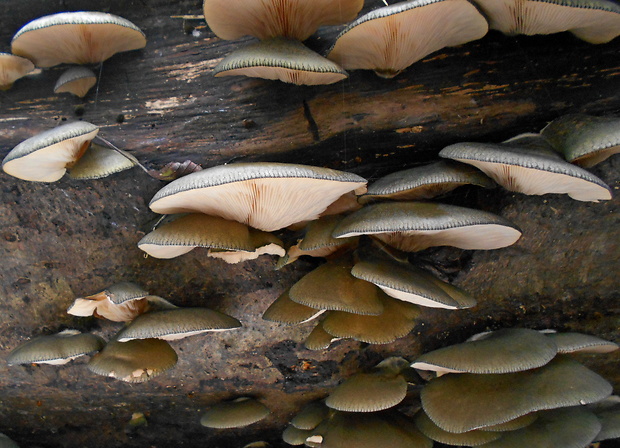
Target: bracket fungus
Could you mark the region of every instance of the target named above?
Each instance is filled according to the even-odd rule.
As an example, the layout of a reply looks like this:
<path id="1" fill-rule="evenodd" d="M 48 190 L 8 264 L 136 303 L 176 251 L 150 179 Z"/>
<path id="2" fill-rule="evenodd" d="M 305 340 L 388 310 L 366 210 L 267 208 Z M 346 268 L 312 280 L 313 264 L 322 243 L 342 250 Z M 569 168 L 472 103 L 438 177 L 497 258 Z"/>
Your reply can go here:
<path id="1" fill-rule="evenodd" d="M 86 95 L 91 88 L 97 83 L 97 77 L 93 71 L 86 67 L 72 67 L 65 71 L 58 79 L 54 88 L 54 93 L 62 93 L 67 92 L 82 98 Z"/>
<path id="2" fill-rule="evenodd" d="M 308 404 L 298 413 L 296 415 L 290 422 L 293 427 L 303 430 L 314 430 L 323 420 L 327 418 L 330 412 L 328 408 L 323 401 L 316 401 Z"/>
<path id="3" fill-rule="evenodd" d="M 244 427 L 260 421 L 270 414 L 270 410 L 263 404 L 253 398 L 245 397 L 241 397 L 231 401 L 219 403 L 215 405 L 201 417 L 200 424 L 206 427 L 223 429 Z"/>
<path id="4" fill-rule="evenodd" d="M 34 70 L 35 66 L 29 59 L 11 54 L 7 53 L 0 53 L 0 90 L 6 90 L 10 89 L 15 81 L 23 77 Z"/>
<path id="5" fill-rule="evenodd" d="M 329 50 L 327 57 L 347 69 L 370 69 L 383 78 L 393 78 L 413 63 L 442 48 L 449 46 L 454 46 L 482 38 L 488 32 L 488 23 L 472 3 L 466 0 L 414 0 L 394 4 L 376 9 L 352 22 L 346 29 L 341 32 L 333 46 Z"/>
<path id="6" fill-rule="evenodd" d="M 573 332 L 547 333 L 546 337 L 551 338 L 556 345 L 558 353 L 573 353 L 577 352 L 582 353 L 611 353 L 619 348 L 618 344 L 593 336 L 585 334 Z"/>
<path id="7" fill-rule="evenodd" d="M 309 321 L 317 317 L 326 311 L 324 310 L 319 310 L 292 301 L 289 296 L 288 290 L 286 290 L 267 308 L 262 317 L 264 320 L 291 325 L 301 324 Z"/>
<path id="8" fill-rule="evenodd" d="M 354 174 L 324 168 L 301 165 L 278 163 L 240 163 L 213 167 L 189 174 L 172 182 L 160 190 L 150 202 L 150 207 L 154 212 L 167 214 L 174 213 L 199 212 L 236 221 L 261 230 L 270 231 L 278 230 L 298 222 L 315 219 L 331 204 L 341 196 L 351 190 L 365 191 L 366 180 Z"/>
<path id="9" fill-rule="evenodd" d="M 75 12 L 65 12 L 41 17 L 28 23 L 15 34 L 11 43 L 11 49 L 14 54 L 26 57 L 34 62 L 36 66 L 41 68 L 50 67 L 63 63 L 74 64 L 99 64 L 118 52 L 128 51 L 143 48 L 146 44 L 146 39 L 144 34 L 136 25 L 121 17 L 111 14 L 93 11 L 79 11 Z"/>
<path id="10" fill-rule="evenodd" d="M 333 336 L 324 330 L 322 323 L 323 322 L 319 322 L 310 333 L 306 338 L 304 342 L 304 346 L 309 350 L 314 350 L 314 351 L 327 349 L 334 342 L 343 338 Z"/>
<path id="11" fill-rule="evenodd" d="M 461 433 L 454 433 L 446 431 L 438 426 L 420 409 L 416 414 L 414 418 L 415 425 L 424 435 L 437 442 L 448 445 L 474 447 L 488 443 L 498 439 L 503 436 L 501 432 L 494 432 L 483 430 L 474 430 Z"/>

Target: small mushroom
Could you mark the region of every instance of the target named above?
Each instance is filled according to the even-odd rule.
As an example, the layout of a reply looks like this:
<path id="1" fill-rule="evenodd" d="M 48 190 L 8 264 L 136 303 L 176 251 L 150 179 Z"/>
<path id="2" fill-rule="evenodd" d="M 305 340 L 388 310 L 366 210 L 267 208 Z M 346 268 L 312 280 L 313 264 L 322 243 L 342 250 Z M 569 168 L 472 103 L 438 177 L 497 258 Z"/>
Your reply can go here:
<path id="1" fill-rule="evenodd" d="M 448 445 L 473 447 L 489 443 L 502 437 L 502 433 L 498 432 L 491 432 L 484 430 L 474 430 L 461 433 L 454 433 L 446 431 L 438 426 L 420 409 L 414 417 L 415 425 L 424 435 L 437 442 Z"/>
<path id="2" fill-rule="evenodd" d="M 291 325 L 301 324 L 309 321 L 321 315 L 326 310 L 318 310 L 292 301 L 289 296 L 288 290 L 286 290 L 267 308 L 262 317 L 264 320 Z"/>
<path id="3" fill-rule="evenodd" d="M 329 409 L 322 400 L 309 403 L 290 421 L 291 425 L 296 428 L 309 431 L 315 429 L 324 420 L 329 416 Z"/>
<path id="4" fill-rule="evenodd" d="M 312 430 L 305 430 L 297 428 L 292 425 L 288 425 L 285 429 L 282 434 L 282 440 L 286 443 L 295 446 L 304 445 L 306 439 L 314 434 Z"/>
<path id="5" fill-rule="evenodd" d="M 202 426 L 219 429 L 244 427 L 260 421 L 270 414 L 270 410 L 263 404 L 253 398 L 245 397 L 241 397 L 231 401 L 219 403 L 215 405 L 201 417 L 200 422 Z"/>
<path id="6" fill-rule="evenodd" d="M 577 352 L 584 353 L 609 353 L 618 349 L 618 344 L 594 336 L 573 332 L 566 332 L 564 333 L 552 333 L 546 334 L 546 337 L 551 338 L 558 348 L 558 353 L 573 353 Z"/>
<path id="7" fill-rule="evenodd" d="M 0 90 L 6 90 L 10 89 L 15 81 L 23 77 L 34 70 L 34 64 L 28 59 L 7 53 L 0 53 Z"/>
<path id="8" fill-rule="evenodd" d="M 323 327 L 322 322 L 319 322 L 315 327 L 309 334 L 304 342 L 304 346 L 309 350 L 317 351 L 318 350 L 324 350 L 328 348 L 334 342 L 343 338 L 341 338 L 332 336 L 331 334 L 327 333 Z"/>
<path id="9" fill-rule="evenodd" d="M 504 423 L 484 427 L 484 431 L 499 432 L 503 432 L 512 431 L 523 428 L 530 425 L 537 419 L 539 414 L 536 412 L 532 412 L 508 421 Z"/>
<path id="10" fill-rule="evenodd" d="M 82 298 L 77 298 L 69 308 L 67 312 L 72 315 L 79 316 L 93 316 L 120 322 L 132 321 L 135 317 L 145 312 L 149 309 L 149 297 L 156 297 L 154 296 L 149 296 L 148 292 L 133 283 L 127 282 L 121 282 L 110 287 L 96 294 Z M 157 297 L 157 302 L 161 302 L 163 299 Z"/>
<path id="11" fill-rule="evenodd" d="M 73 179 L 97 179 L 106 177 L 112 174 L 133 168 L 136 164 L 135 159 L 124 151 L 120 150 L 113 150 L 95 143 L 91 143 L 88 149 L 81 158 L 74 163 L 68 170 L 69 177 Z"/>
<path id="12" fill-rule="evenodd" d="M 86 67 L 72 67 L 65 71 L 59 78 L 54 88 L 54 93 L 70 93 L 81 98 L 85 97 L 88 92 L 97 82 L 97 77 L 93 71 Z"/>

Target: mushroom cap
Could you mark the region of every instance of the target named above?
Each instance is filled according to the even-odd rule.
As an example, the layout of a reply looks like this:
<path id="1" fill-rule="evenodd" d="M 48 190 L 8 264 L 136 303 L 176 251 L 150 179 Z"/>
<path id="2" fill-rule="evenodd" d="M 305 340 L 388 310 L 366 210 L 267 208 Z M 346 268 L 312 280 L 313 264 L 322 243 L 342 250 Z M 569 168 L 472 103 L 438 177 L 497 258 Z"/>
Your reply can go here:
<path id="1" fill-rule="evenodd" d="M 551 34 L 566 31 L 570 31 L 579 38 L 588 42 L 596 44 L 608 42 L 620 34 L 620 6 L 610 0 L 547 0 L 543 1 L 531 0 L 477 0 L 476 3 L 486 15 L 489 21 L 489 27 L 509 35 L 522 34 L 530 35 L 541 34 Z"/>
<path id="2" fill-rule="evenodd" d="M 312 430 L 305 430 L 297 428 L 292 425 L 288 425 L 285 429 L 282 434 L 282 440 L 286 443 L 290 445 L 296 446 L 303 445 L 308 437 L 314 435 Z"/>
<path id="3" fill-rule="evenodd" d="M 304 276 L 289 289 L 289 296 L 292 301 L 315 309 L 345 311 L 349 313 L 372 315 L 380 315 L 384 309 L 380 298 L 382 294 L 379 288 L 369 282 L 357 279 L 351 275 L 352 263 L 345 258 L 325 263 Z"/>
<path id="4" fill-rule="evenodd" d="M 93 352 L 101 350 L 106 342 L 100 337 L 92 334 L 82 333 L 76 330 L 67 330 L 53 335 L 36 337 L 17 347 L 7 356 L 7 365 L 29 364 L 31 363 L 44 364 L 64 364 L 80 356 Z"/>
<path id="5" fill-rule="evenodd" d="M 231 401 L 219 403 L 215 405 L 201 417 L 200 423 L 203 426 L 211 428 L 237 428 L 247 426 L 261 420 L 270 414 L 270 410 L 263 404 L 252 398 L 246 397 L 242 397 Z"/>
<path id="6" fill-rule="evenodd" d="M 526 427 L 533 423 L 538 417 L 538 412 L 533 412 L 516 418 L 507 422 L 495 425 L 484 427 L 484 431 L 499 432 L 503 432 L 512 431 Z"/>
<path id="7" fill-rule="evenodd" d="M 501 432 L 491 432 L 484 430 L 474 430 L 462 433 L 453 433 L 443 430 L 438 426 L 420 409 L 415 416 L 415 425 L 424 435 L 437 442 L 444 444 L 450 445 L 474 447 L 488 443 L 498 439 L 503 436 Z"/>
<path id="8" fill-rule="evenodd" d="M 260 41 L 234 51 L 225 57 L 213 70 L 213 75 L 217 77 L 228 76 L 244 76 L 275 80 L 298 85 L 318 85 L 331 84 L 345 79 L 348 75 L 341 67 L 308 48 L 299 41 L 280 38 L 274 38 L 267 40 Z"/>
<path id="9" fill-rule="evenodd" d="M 4 434 L 0 433 L 0 448 L 19 448 L 19 445 L 16 443 L 14 441 Z"/>
<path id="10" fill-rule="evenodd" d="M 16 80 L 21 78 L 27 74 L 34 70 L 35 66 L 29 59 L 7 53 L 0 52 L 0 90 L 6 90 L 10 88 Z"/>
<path id="11" fill-rule="evenodd" d="M 327 333 L 323 327 L 322 322 L 319 322 L 309 334 L 304 342 L 304 346 L 309 350 L 323 350 L 328 349 L 332 342 L 336 341 L 342 338 L 332 336 L 331 334 Z"/>
<path id="12" fill-rule="evenodd" d="M 67 312 L 72 315 L 85 317 L 93 315 L 97 317 L 105 318 L 113 321 L 124 322 L 133 320 L 136 316 L 145 312 L 149 308 L 148 293 L 140 287 L 130 282 L 122 282 L 111 286 L 99 293 L 83 298 L 77 298 L 69 308 Z"/>
<path id="13" fill-rule="evenodd" d="M 573 332 L 567 332 L 563 333 L 550 333 L 545 335 L 554 341 L 558 348 L 558 353 L 572 353 L 576 352 L 587 353 L 609 353 L 618 349 L 618 344 L 590 335 Z"/>
<path id="14" fill-rule="evenodd" d="M 448 158 L 476 166 L 499 184 L 508 190 L 531 195 L 541 195 L 551 193 L 565 193 L 575 200 L 596 202 L 611 199 L 611 192 L 609 188 L 602 180 L 585 170 L 560 159 L 551 150 L 543 151 L 536 149 L 531 149 L 531 136 L 512 140 L 499 144 L 475 143 L 468 142 L 453 144 L 440 151 L 439 156 Z M 544 144 L 542 137 L 536 137 L 540 143 Z"/>
<path id="15" fill-rule="evenodd" d="M 285 252 L 281 240 L 267 232 L 251 228 L 244 224 L 219 217 L 206 215 L 198 213 L 192 213 L 176 219 L 157 228 L 142 238 L 138 243 L 138 247 L 153 257 L 167 259 L 185 254 L 197 247 L 209 248 L 208 256 L 220 258 L 229 263 L 236 263 L 242 261 L 254 259 L 263 254 L 272 254 L 283 256 Z"/>
<path id="16" fill-rule="evenodd" d="M 611 394 L 613 388 L 606 380 L 577 362 L 567 357 L 558 356 L 541 368 L 514 373 L 498 374 L 472 374 L 468 373 L 445 375 L 431 381 L 421 390 L 421 398 L 423 409 L 436 425 L 449 432 L 460 433 L 503 423 L 534 411 L 586 404 L 602 400 Z"/>
<path id="17" fill-rule="evenodd" d="M 617 401 L 615 403 L 608 405 L 607 404 L 600 409 L 595 408 L 593 411 L 601 423 L 602 427 L 600 431 L 595 438 L 594 441 L 601 441 L 620 437 L 620 406 Z"/>
<path id="18" fill-rule="evenodd" d="M 329 407 L 340 411 L 353 412 L 374 412 L 387 409 L 397 405 L 405 398 L 407 391 L 407 382 L 402 375 L 389 374 L 380 370 L 369 373 L 359 373 L 352 376 L 336 387 L 325 400 L 325 404 Z"/>
<path id="19" fill-rule="evenodd" d="M 450 346 L 429 352 L 421 356 L 410 366 L 417 369 L 441 372 L 466 372 L 479 374 L 504 373 L 517 372 L 543 366 L 556 356 L 558 351 L 555 343 L 548 337 L 535 330 L 518 328 L 514 329 L 504 329 L 491 332 L 481 339 Z"/>
<path id="20" fill-rule="evenodd" d="M 125 152 L 114 150 L 91 142 L 89 149 L 84 154 L 69 170 L 69 177 L 73 179 L 99 179 L 115 173 L 123 171 L 135 167 L 135 162 L 129 157 L 122 154 Z"/>
<path id="21" fill-rule="evenodd" d="M 328 417 L 329 413 L 329 409 L 323 401 L 318 401 L 312 402 L 306 405 L 290 422 L 293 427 L 303 430 L 314 430 L 322 421 Z"/>
<path id="22" fill-rule="evenodd" d="M 297 222 L 314 219 L 328 206 L 345 193 L 353 190 L 365 188 L 366 180 L 354 174 L 324 168 L 292 164 L 272 163 L 241 163 L 214 167 L 190 174 L 172 182 L 160 190 L 150 202 L 151 209 L 157 213 L 167 213 L 200 212 L 240 222 L 260 230 L 271 231 L 280 229 Z"/>
<path id="23" fill-rule="evenodd" d="M 237 319 L 220 312 L 206 308 L 175 308 L 177 309 L 149 312 L 138 316 L 118 333 L 115 338 L 120 342 L 139 339 L 157 338 L 167 340 L 175 340 L 210 331 L 224 331 L 241 327 L 241 323 Z"/>
<path id="24" fill-rule="evenodd" d="M 73 67 L 66 70 L 58 79 L 54 88 L 54 93 L 62 93 L 66 92 L 71 93 L 81 98 L 83 98 L 88 92 L 97 82 L 97 77 L 93 71 L 86 67 Z"/>
<path id="25" fill-rule="evenodd" d="M 605 160 L 612 155 L 620 152 L 620 117 L 599 117 L 582 114 L 568 114 L 552 121 L 541 131 L 541 135 L 558 151 L 562 153 L 567 161 L 586 168 L 591 167 Z"/>
<path id="26" fill-rule="evenodd" d="M 355 18 L 363 6 L 363 0 L 340 0 L 336 6 L 332 0 L 314 0 L 310 2 L 303 0 L 204 0 L 203 7 L 205 20 L 210 28 L 218 37 L 228 40 L 235 40 L 249 34 L 262 40 L 275 37 L 283 37 L 304 41 L 313 34 L 320 25 L 336 25 L 348 22 Z"/>
<path id="27" fill-rule="evenodd" d="M 448 192 L 462 185 L 471 184 L 487 188 L 493 188 L 496 183 L 479 170 L 469 165 L 450 161 L 439 161 L 427 165 L 419 166 L 389 174 L 372 183 L 365 194 L 359 197 L 359 202 L 364 204 L 378 200 L 403 200 L 408 201 L 430 199 Z"/>
<path id="28" fill-rule="evenodd" d="M 88 364 L 89 370 L 96 374 L 115 378 L 127 382 L 135 383 L 147 381 L 167 371 L 176 365 L 178 358 L 176 353 L 169 343 L 160 339 L 139 339 L 126 342 L 111 341 L 107 343 L 103 350 L 91 358 Z"/>
<path id="29" fill-rule="evenodd" d="M 419 251 L 432 246 L 452 246 L 464 249 L 496 249 L 514 244 L 521 234 L 516 226 L 500 216 L 484 211 L 450 205 L 435 203 L 407 202 L 371 204 L 346 217 L 334 230 L 333 236 L 339 238 L 367 234 L 379 239 L 389 245 L 404 251 Z"/>
<path id="30" fill-rule="evenodd" d="M 107 13 L 92 11 L 78 11 L 76 12 L 65 12 L 41 17 L 28 23 L 17 32 L 12 39 L 11 48 L 14 54 L 26 57 L 34 62 L 37 67 L 51 67 L 62 63 L 75 64 L 96 64 L 104 61 L 116 53 L 143 48 L 146 44 L 145 34 L 135 25 L 126 19 Z"/>
<path id="31" fill-rule="evenodd" d="M 65 174 L 67 167 L 71 166 L 84 154 L 93 138 L 97 135 L 99 128 L 91 123 L 78 121 L 59 126 L 36 135 L 20 143 L 9 152 L 2 162 L 2 168 L 8 174 L 23 180 L 43 182 L 53 182 L 58 180 Z"/>
<path id="32" fill-rule="evenodd" d="M 341 32 L 328 54 L 328 58 L 333 60 L 346 69 L 372 69 L 380 76 L 388 78 L 395 76 L 413 63 L 438 50 L 447 46 L 456 46 L 482 37 L 488 32 L 488 23 L 473 4 L 466 0 L 415 0 L 394 4 L 374 10 L 352 22 L 346 29 Z"/>
<path id="33" fill-rule="evenodd" d="M 288 292 L 286 289 L 267 309 L 262 316 L 263 320 L 291 325 L 301 324 L 309 321 L 317 317 L 325 311 L 323 310 L 318 310 L 295 302 L 290 299 Z"/>

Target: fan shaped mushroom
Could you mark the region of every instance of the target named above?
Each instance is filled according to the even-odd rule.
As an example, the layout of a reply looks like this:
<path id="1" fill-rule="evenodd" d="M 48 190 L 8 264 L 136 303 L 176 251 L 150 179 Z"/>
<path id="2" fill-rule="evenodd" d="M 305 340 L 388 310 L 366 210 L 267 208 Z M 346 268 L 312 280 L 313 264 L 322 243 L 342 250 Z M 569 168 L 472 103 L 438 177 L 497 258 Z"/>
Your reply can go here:
<path id="1" fill-rule="evenodd" d="M 93 71 L 86 67 L 72 67 L 65 71 L 58 79 L 54 88 L 54 93 L 62 93 L 66 92 L 77 96 L 83 98 L 88 92 L 97 82 L 97 77 Z"/>
<path id="2" fill-rule="evenodd" d="M 263 404 L 253 398 L 245 397 L 241 397 L 231 401 L 219 403 L 215 405 L 201 417 L 200 424 L 210 428 L 237 428 L 247 426 L 263 419 L 270 414 L 270 410 Z"/>
<path id="3" fill-rule="evenodd" d="M 289 296 L 288 290 L 286 290 L 267 308 L 262 317 L 264 320 L 281 323 L 289 325 L 300 324 L 307 322 L 321 315 L 326 310 L 319 310 L 292 301 Z"/>
<path id="4" fill-rule="evenodd" d="M 329 409 L 323 401 L 315 401 L 306 405 L 290 422 L 293 427 L 303 430 L 314 430 L 329 414 Z"/>
<path id="5" fill-rule="evenodd" d="M 484 430 L 474 430 L 461 433 L 454 433 L 446 431 L 439 427 L 420 409 L 415 416 L 415 425 L 424 435 L 437 442 L 448 445 L 475 447 L 481 445 L 494 441 L 502 437 L 502 433 L 498 432 L 491 432 Z"/>
<path id="6" fill-rule="evenodd" d="M 552 333 L 546 334 L 546 337 L 551 338 L 558 348 L 558 353 L 572 353 L 576 352 L 585 353 L 609 353 L 618 349 L 618 344 L 593 336 L 585 334 L 573 332 L 564 332 L 560 333 Z"/>
<path id="7" fill-rule="evenodd" d="M 23 77 L 34 70 L 35 66 L 29 59 L 7 53 L 0 53 L 0 90 L 6 90 L 10 89 L 15 81 Z"/>
<path id="8" fill-rule="evenodd" d="M 68 170 L 69 177 L 73 179 L 97 179 L 106 177 L 112 174 L 133 168 L 136 164 L 135 159 L 124 151 L 120 150 L 115 150 L 99 145 L 95 143 L 91 143 L 88 149 Z"/>
<path id="9" fill-rule="evenodd" d="M 335 337 L 325 331 L 323 327 L 322 322 L 319 322 L 309 334 L 304 342 L 305 347 L 310 350 L 324 350 L 328 348 L 332 343 L 343 338 Z"/>

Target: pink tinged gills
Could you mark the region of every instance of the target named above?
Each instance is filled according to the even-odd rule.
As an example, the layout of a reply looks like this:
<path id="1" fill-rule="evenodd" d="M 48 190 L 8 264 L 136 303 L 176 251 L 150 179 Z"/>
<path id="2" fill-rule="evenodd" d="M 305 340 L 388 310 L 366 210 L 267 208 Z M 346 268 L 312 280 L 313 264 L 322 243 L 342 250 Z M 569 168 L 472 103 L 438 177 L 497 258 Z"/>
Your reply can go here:
<path id="1" fill-rule="evenodd" d="M 12 87 L 13 83 L 17 80 L 23 77 L 35 69 L 34 64 L 29 59 L 6 53 L 0 53 L 0 90 L 7 90 Z"/>
<path id="2" fill-rule="evenodd" d="M 127 282 L 123 282 L 114 285 L 99 293 L 83 298 L 77 298 L 67 311 L 69 314 L 77 316 L 93 316 L 119 322 L 127 322 L 132 320 L 139 315 L 145 312 L 150 308 L 149 297 L 155 297 L 157 303 L 164 300 L 153 296 L 149 296 L 147 292 L 143 290 L 135 284 Z"/>

